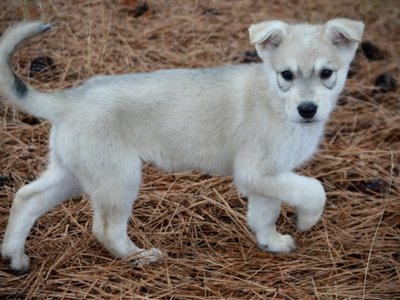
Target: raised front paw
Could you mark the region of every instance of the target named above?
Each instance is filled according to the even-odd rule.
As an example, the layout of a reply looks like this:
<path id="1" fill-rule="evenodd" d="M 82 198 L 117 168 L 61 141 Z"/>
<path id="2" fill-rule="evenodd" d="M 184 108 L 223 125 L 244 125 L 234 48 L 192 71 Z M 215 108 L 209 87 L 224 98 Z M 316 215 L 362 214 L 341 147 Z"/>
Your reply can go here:
<path id="1" fill-rule="evenodd" d="M 314 179 L 310 178 L 310 183 L 307 187 L 307 191 L 306 195 L 302 201 L 297 207 L 297 228 L 302 231 L 308 230 L 316 224 L 322 215 L 326 200 L 326 195 L 323 187 L 321 183 Z"/>
<path id="2" fill-rule="evenodd" d="M 307 178 L 307 184 L 303 186 L 303 195 L 300 196 L 306 208 L 313 209 L 320 209 L 324 206 L 326 199 L 326 195 L 325 191 L 321 182 L 316 179 L 312 178 Z"/>
<path id="3" fill-rule="evenodd" d="M 322 214 L 323 210 L 322 209 L 318 211 L 312 211 L 310 212 L 298 210 L 297 213 L 297 220 L 296 225 L 299 231 L 306 231 L 312 228 L 319 220 Z"/>

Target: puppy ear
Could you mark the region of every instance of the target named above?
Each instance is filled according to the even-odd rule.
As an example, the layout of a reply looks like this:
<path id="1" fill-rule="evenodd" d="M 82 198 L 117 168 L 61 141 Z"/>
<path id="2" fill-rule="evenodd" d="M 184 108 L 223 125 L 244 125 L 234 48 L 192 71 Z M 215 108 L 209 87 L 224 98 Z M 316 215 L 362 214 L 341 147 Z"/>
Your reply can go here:
<path id="1" fill-rule="evenodd" d="M 255 45 L 258 53 L 260 57 L 264 59 L 265 54 L 267 54 L 263 52 L 277 48 L 281 44 L 283 40 L 286 36 L 288 31 L 288 24 L 281 21 L 268 21 L 251 25 L 249 28 L 250 43 Z"/>
<path id="2" fill-rule="evenodd" d="M 283 39 L 287 34 L 287 30 L 288 24 L 281 21 L 266 21 L 268 22 L 263 22 L 251 25 L 249 29 L 250 40 L 251 44 L 264 44 L 264 46 L 268 46 L 277 47 L 281 43 Z"/>
<path id="3" fill-rule="evenodd" d="M 359 42 L 361 42 L 362 37 L 364 28 L 363 22 L 347 19 L 341 18 L 343 19 L 333 19 L 329 21 L 325 24 L 325 33 L 329 40 L 336 46 L 343 49 L 347 49 L 355 51 Z"/>

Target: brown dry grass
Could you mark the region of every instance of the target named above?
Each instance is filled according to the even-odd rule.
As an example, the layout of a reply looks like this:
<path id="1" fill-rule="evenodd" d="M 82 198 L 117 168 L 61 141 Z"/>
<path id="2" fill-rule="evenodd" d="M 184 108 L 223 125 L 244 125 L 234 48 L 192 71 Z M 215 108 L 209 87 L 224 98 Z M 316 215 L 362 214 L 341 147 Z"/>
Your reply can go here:
<path id="1" fill-rule="evenodd" d="M 245 200 L 240 197 L 229 178 L 193 173 L 165 174 L 149 166 L 144 167 L 143 185 L 130 222 L 129 233 L 141 247 L 155 246 L 167 251 L 170 258 L 144 268 L 129 266 L 126 262 L 113 259 L 96 241 L 91 233 L 91 209 L 86 197 L 67 201 L 38 220 L 32 230 L 26 246 L 32 264 L 30 273 L 21 277 L 12 275 L 6 265 L 0 263 L 0 298 L 33 299 L 61 298 L 68 299 L 204 299 L 400 299 L 400 129 L 400 100 L 397 92 L 381 93 L 373 89 L 374 78 L 381 73 L 388 73 L 400 79 L 400 3 L 396 1 L 371 1 L 353 0 L 331 1 L 313 0 L 283 1 L 151 1 L 152 11 L 135 19 L 134 1 L 69 0 L 15 1 L 7 0 L 0 3 L 0 30 L 4 30 L 10 23 L 27 18 L 57 22 L 57 27 L 41 39 L 37 38 L 24 45 L 15 55 L 15 65 L 18 73 L 33 85 L 44 90 L 74 86 L 92 75 L 147 71 L 163 68 L 212 66 L 240 62 L 245 51 L 253 49 L 248 43 L 247 26 L 257 21 L 276 18 L 287 20 L 320 22 L 338 16 L 365 20 L 366 26 L 365 39 L 372 41 L 383 50 L 385 60 L 370 61 L 361 53 L 357 56 L 354 75 L 350 78 L 344 95 L 328 126 L 319 154 L 298 172 L 316 177 L 322 181 L 328 195 L 326 210 L 320 223 L 308 233 L 296 233 L 292 219 L 292 209 L 285 208 L 279 221 L 279 229 L 284 232 L 293 232 L 299 244 L 298 250 L 288 255 L 274 255 L 260 252 L 245 224 Z M 37 177 L 46 164 L 48 124 L 0 105 L 0 243 L 3 236 L 13 196 L 19 187 Z M 33 78 L 28 78 L 30 61 L 37 56 L 50 56 L 56 63 L 50 71 Z"/>

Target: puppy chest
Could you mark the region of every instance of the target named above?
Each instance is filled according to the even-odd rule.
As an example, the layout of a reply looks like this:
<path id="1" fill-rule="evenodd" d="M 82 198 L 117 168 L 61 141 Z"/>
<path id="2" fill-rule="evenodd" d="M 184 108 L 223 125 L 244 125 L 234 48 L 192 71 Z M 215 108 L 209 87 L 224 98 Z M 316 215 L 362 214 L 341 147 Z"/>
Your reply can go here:
<path id="1" fill-rule="evenodd" d="M 269 155 L 272 159 L 271 163 L 273 164 L 276 170 L 281 171 L 291 170 L 301 165 L 305 162 L 312 158 L 313 154 L 318 150 L 319 142 L 319 134 L 312 134 L 299 130 L 300 131 L 293 134 L 289 134 L 285 135 L 283 131 L 282 134 L 275 144 L 272 145 Z"/>

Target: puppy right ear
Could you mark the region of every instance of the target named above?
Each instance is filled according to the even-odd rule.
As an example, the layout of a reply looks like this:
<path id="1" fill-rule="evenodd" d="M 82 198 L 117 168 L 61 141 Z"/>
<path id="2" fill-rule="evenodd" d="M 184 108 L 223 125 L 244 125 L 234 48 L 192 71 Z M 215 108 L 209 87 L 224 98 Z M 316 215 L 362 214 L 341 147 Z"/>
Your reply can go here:
<path id="1" fill-rule="evenodd" d="M 364 23 L 362 22 L 343 18 L 341 19 L 333 19 L 329 21 L 325 24 L 325 28 L 326 34 L 329 38 L 333 44 L 339 47 L 344 46 L 348 46 L 352 43 L 360 43 L 361 41 L 364 29 Z"/>
<path id="2" fill-rule="evenodd" d="M 352 59 L 356 51 L 358 45 L 361 41 L 364 29 L 364 25 L 363 22 L 346 19 L 332 19 L 325 24 L 325 34 L 333 45 L 339 50 L 349 54 L 349 59 Z"/>
<path id="3" fill-rule="evenodd" d="M 263 60 L 266 58 L 268 50 L 272 50 L 278 47 L 282 43 L 283 39 L 287 36 L 288 32 L 288 24 L 284 22 L 280 21 L 268 21 L 254 24 L 249 27 L 250 43 L 255 45 L 258 54 Z"/>

